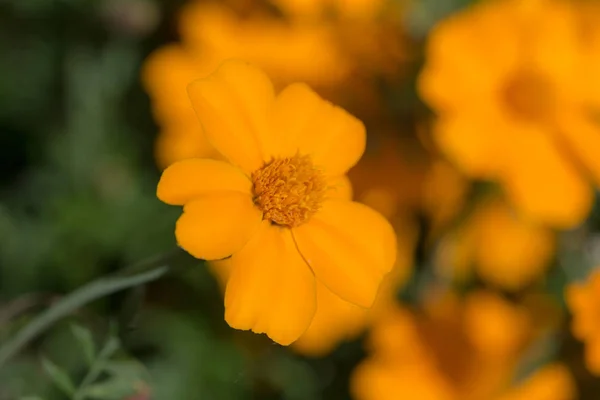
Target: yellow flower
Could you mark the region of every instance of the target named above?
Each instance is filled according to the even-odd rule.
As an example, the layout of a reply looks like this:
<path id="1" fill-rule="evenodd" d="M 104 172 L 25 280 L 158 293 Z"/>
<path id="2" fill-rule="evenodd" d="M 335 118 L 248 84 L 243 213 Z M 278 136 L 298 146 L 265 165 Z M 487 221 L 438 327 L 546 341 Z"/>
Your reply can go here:
<path id="1" fill-rule="evenodd" d="M 469 187 L 469 183 L 465 177 L 459 171 L 446 161 L 441 159 L 433 159 L 423 180 L 423 185 L 421 197 L 421 209 L 429 218 L 429 240 L 437 239 L 440 233 L 444 231 L 447 227 L 465 206 L 467 196 Z"/>
<path id="2" fill-rule="evenodd" d="M 585 353 L 585 359 L 588 370 L 594 374 L 600 376 L 600 320 L 598 316 L 600 308 L 600 272 L 594 271 L 587 282 L 583 283 L 570 285 L 567 289 L 565 295 L 567 303 L 573 315 L 572 328 L 573 335 L 584 342 L 586 344 Z"/>
<path id="3" fill-rule="evenodd" d="M 198 67 L 199 62 L 194 55 L 179 45 L 169 45 L 156 51 L 147 59 L 142 72 L 142 80 L 152 102 L 152 108 L 155 119 L 162 129 L 155 144 L 155 155 L 158 165 L 163 169 L 174 162 L 183 159 L 197 157 L 217 157 L 217 154 L 206 138 L 199 124 L 186 92 L 186 88 L 189 83 L 208 74 L 210 70 L 204 71 Z"/>
<path id="4" fill-rule="evenodd" d="M 463 280 L 473 268 L 481 278 L 504 289 L 513 290 L 521 289 L 541 276 L 549 266 L 556 247 L 556 239 L 553 232 L 521 218 L 500 198 L 487 198 L 480 202 L 472 213 L 461 225 L 443 237 L 436 255 L 436 263 L 442 274 Z"/>
<path id="5" fill-rule="evenodd" d="M 499 394 L 521 393 L 510 386 L 519 355 L 533 338 L 531 334 L 532 323 L 530 311 L 523 307 L 516 307 L 492 292 L 479 291 L 471 293 L 462 301 L 452 294 L 444 293 L 436 298 L 425 299 L 423 316 L 398 308 L 390 311 L 375 323 L 368 340 L 370 355 L 357 369 L 353 375 L 351 383 L 352 392 L 357 400 L 380 400 L 409 398 L 440 400 L 467 400 L 500 399 Z M 537 393 L 533 400 L 568 400 L 574 398 L 572 394 L 563 397 L 564 389 L 573 387 L 557 383 L 568 381 L 563 379 L 550 386 L 557 389 L 556 397 L 543 397 L 536 382 L 526 393 Z"/>
<path id="6" fill-rule="evenodd" d="M 332 33 L 326 26 L 290 26 L 281 21 L 264 15 L 243 19 L 222 4 L 208 4 L 194 0 L 182 9 L 179 25 L 183 43 L 166 46 L 155 51 L 147 58 L 142 71 L 142 81 L 151 99 L 154 116 L 161 130 L 154 149 L 159 167 L 164 168 L 176 161 L 194 157 L 218 158 L 218 154 L 203 134 L 187 95 L 186 88 L 189 83 L 211 73 L 226 59 L 235 58 L 249 60 L 266 70 L 275 80 L 278 85 L 288 84 L 294 81 L 305 81 L 316 86 L 340 82 L 347 77 L 349 71 L 344 58 L 337 49 Z"/>
<path id="7" fill-rule="evenodd" d="M 379 12 L 380 12 L 385 4 L 385 0 L 274 0 L 274 3 L 287 14 L 299 19 L 314 19 L 323 18 L 329 11 L 333 11 L 338 18 L 359 19 L 372 19 Z"/>
<path id="8" fill-rule="evenodd" d="M 349 73 L 347 62 L 337 47 L 333 33 L 329 27 L 322 25 L 305 25 L 291 24 L 267 14 L 253 13 L 245 18 L 241 17 L 228 7 L 222 4 L 209 4 L 199 1 L 191 1 L 182 11 L 179 25 L 184 46 L 192 52 L 202 58 L 198 67 L 209 73 L 225 60 L 232 58 L 248 60 L 266 71 L 273 79 L 277 87 L 281 84 L 286 85 L 292 82 L 301 81 L 317 86 L 343 82 Z"/>
<path id="9" fill-rule="evenodd" d="M 321 357 L 331 352 L 341 341 L 353 339 L 375 320 L 395 305 L 397 292 L 406 282 L 412 270 L 413 254 L 418 232 L 414 224 L 408 222 L 405 217 L 400 218 L 399 204 L 403 206 L 403 201 L 395 196 L 388 200 L 386 188 L 396 192 L 397 186 L 391 177 L 380 176 L 392 171 L 384 168 L 375 168 L 374 164 L 365 161 L 374 161 L 372 156 L 363 158 L 353 170 L 363 171 L 359 176 L 365 180 L 360 186 L 364 186 L 358 196 L 360 202 L 379 212 L 394 224 L 397 234 L 397 255 L 395 265 L 381 285 L 372 307 L 368 309 L 363 308 L 343 300 L 331 292 L 324 284 L 317 282 L 316 290 L 317 300 L 317 308 L 310 326 L 292 346 L 293 350 L 306 356 Z M 215 276 L 223 292 L 232 269 L 231 259 L 208 262 L 209 269 Z M 371 183 L 377 190 L 366 190 L 368 177 L 372 178 Z M 349 199 L 353 196 L 350 190 L 342 196 Z M 381 192 L 381 196 L 374 195 Z"/>
<path id="10" fill-rule="evenodd" d="M 323 356 L 331 352 L 341 341 L 354 339 L 374 321 L 395 307 L 397 291 L 406 283 L 412 270 L 413 252 L 416 241 L 416 231 L 413 226 L 403 225 L 395 228 L 398 233 L 397 254 L 396 262 L 392 270 L 386 277 L 382 283 L 372 307 L 368 309 L 362 308 L 343 300 L 334 294 L 321 284 L 317 283 L 317 310 L 314 318 L 309 328 L 293 345 L 294 350 L 307 356 Z"/>
<path id="11" fill-rule="evenodd" d="M 175 163 L 164 171 L 157 189 L 158 198 L 170 205 L 184 205 L 184 212 L 177 223 L 175 233 L 179 245 L 195 257 L 208 260 L 216 260 L 231 256 L 232 269 L 225 292 L 225 318 L 231 327 L 266 334 L 276 342 L 286 345 L 292 343 L 308 328 L 315 314 L 317 280 L 342 299 L 362 307 L 369 307 L 373 303 L 383 276 L 392 269 L 396 255 L 396 239 L 391 225 L 379 214 L 364 205 L 349 201 L 345 173 L 361 158 L 365 145 L 365 129 L 361 122 L 343 110 L 323 100 L 304 84 L 292 84 L 276 96 L 270 79 L 257 68 L 243 62 L 227 61 L 209 77 L 192 83 L 188 90 L 193 106 L 211 143 L 230 163 L 205 159 L 190 159 Z"/>
<path id="12" fill-rule="evenodd" d="M 503 395 L 497 398 L 499 400 L 573 400 L 577 398 L 577 391 L 574 379 L 571 373 L 563 364 L 548 364 L 536 371 L 523 382 Z"/>
<path id="13" fill-rule="evenodd" d="M 437 112 L 439 119 L 435 128 L 435 137 L 440 147 L 469 174 L 476 177 L 498 180 L 504 187 L 512 202 L 522 211 L 534 219 L 563 228 L 579 224 L 589 213 L 593 198 L 591 183 L 600 184 L 600 127 L 593 119 L 593 113 L 600 111 L 600 91 L 589 89 L 598 87 L 600 79 L 597 73 L 600 62 L 592 63 L 600 48 L 600 40 L 593 44 L 581 37 L 582 23 L 574 3 L 552 0 L 491 0 L 482 2 L 443 21 L 432 31 L 427 50 L 427 61 L 419 80 L 419 91 L 424 100 Z M 588 24 L 591 31 L 600 31 L 600 24 Z"/>

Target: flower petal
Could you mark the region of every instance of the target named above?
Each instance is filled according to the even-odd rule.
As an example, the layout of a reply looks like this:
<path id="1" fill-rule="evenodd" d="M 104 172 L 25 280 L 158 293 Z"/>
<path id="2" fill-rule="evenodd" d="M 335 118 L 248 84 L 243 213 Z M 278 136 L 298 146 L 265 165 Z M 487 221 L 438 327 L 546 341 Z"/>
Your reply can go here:
<path id="1" fill-rule="evenodd" d="M 442 118 L 436 124 L 434 130 L 435 139 L 440 148 L 448 154 L 450 158 L 468 174 L 483 178 L 493 177 L 498 167 L 498 154 L 502 154 L 501 149 L 504 144 L 503 137 L 504 132 L 492 127 L 497 127 L 500 121 L 495 113 L 484 111 L 480 108 L 477 114 L 469 114 L 459 113 L 452 117 Z M 485 136 L 480 132 L 486 132 Z"/>
<path id="2" fill-rule="evenodd" d="M 163 173 L 157 188 L 157 197 L 165 203 L 173 205 L 182 205 L 210 192 L 219 191 L 234 191 L 250 196 L 252 183 L 240 170 L 225 162 L 208 159 L 188 159 L 171 164 Z"/>
<path id="3" fill-rule="evenodd" d="M 229 256 L 241 249 L 255 233 L 260 223 L 262 216 L 260 212 L 254 205 L 250 196 L 243 193 L 232 191 L 210 193 L 193 200 L 185 205 L 183 214 L 177 222 L 175 232 L 176 238 L 179 245 L 193 256 L 200 259 L 213 260 L 221 259 Z"/>
<path id="4" fill-rule="evenodd" d="M 193 118 L 189 119 L 182 118 L 176 123 L 166 124 L 164 128 L 160 131 L 155 143 L 155 157 L 159 166 L 164 169 L 175 162 L 192 158 L 211 158 L 218 159 L 219 155 L 205 137 L 201 127 L 198 123 L 196 116 L 192 114 Z"/>
<path id="5" fill-rule="evenodd" d="M 337 345 L 344 340 L 355 337 L 359 334 L 366 324 L 368 310 L 347 302 L 332 293 L 321 283 L 317 281 L 316 291 L 317 297 L 317 310 L 308 330 L 293 345 L 294 350 L 308 356 L 315 357 L 321 357 L 330 353 Z"/>
<path id="6" fill-rule="evenodd" d="M 363 204 L 347 201 L 331 200 L 324 203 L 322 209 L 305 224 L 293 230 L 295 240 L 302 255 L 311 267 L 317 278 L 335 294 L 347 301 L 363 307 L 370 307 L 374 301 L 383 276 L 392 269 L 396 256 L 396 239 L 393 229 L 387 220 L 379 214 Z"/>
<path id="7" fill-rule="evenodd" d="M 328 190 L 327 194 L 327 198 L 331 199 L 344 200 L 352 200 L 353 195 L 353 191 L 352 184 L 349 178 L 345 176 L 341 176 L 329 179 L 327 183 Z"/>
<path id="8" fill-rule="evenodd" d="M 505 174 L 502 178 L 507 188 L 508 193 L 515 205 L 535 220 L 548 223 L 556 227 L 569 228 L 581 223 L 589 213 L 592 204 L 593 194 L 590 186 L 579 173 L 571 162 L 567 153 L 561 153 L 561 148 L 552 140 L 550 132 L 523 129 L 519 134 L 512 135 L 513 143 L 508 156 Z"/>
<path id="9" fill-rule="evenodd" d="M 580 172 L 590 174 L 589 178 L 594 181 L 596 185 L 600 186 L 600 124 L 593 120 L 592 115 L 583 115 L 574 111 L 561 113 L 560 117 L 561 127 L 561 132 L 556 135 L 564 135 L 564 139 L 572 153 L 571 156 L 577 157 L 582 169 Z M 560 141 L 563 137 L 559 137 Z"/>
<path id="10" fill-rule="evenodd" d="M 225 293 L 225 318 L 230 326 L 237 329 L 248 330 L 258 333 L 264 333 L 279 344 L 288 345 L 300 337 L 310 325 L 316 310 L 316 290 L 314 276 L 298 252 L 289 230 L 271 225 L 268 221 L 264 221 L 255 237 L 240 251 L 232 256 L 231 262 L 233 267 Z"/>
<path id="11" fill-rule="evenodd" d="M 303 154 L 311 155 L 315 164 L 323 168 L 325 173 L 331 176 L 343 175 L 347 170 L 356 164 L 364 152 L 366 143 L 366 135 L 365 128 L 362 122 L 344 110 L 319 97 L 314 91 L 304 84 L 293 84 L 284 89 L 278 96 L 275 102 L 272 115 L 272 132 L 278 136 L 276 145 L 272 150 L 274 156 L 290 156 L 298 151 Z"/>
<path id="12" fill-rule="evenodd" d="M 233 163 L 239 166 L 248 174 L 261 167 L 264 161 L 263 156 L 263 148 L 269 146 L 267 118 L 274 99 L 274 91 L 271 81 L 261 70 L 245 62 L 230 60 L 222 64 L 216 72 L 204 79 L 193 82 L 188 88 L 188 93 L 196 113 L 204 128 L 207 137 L 217 150 Z"/>
<path id="13" fill-rule="evenodd" d="M 426 49 L 427 64 L 423 67 L 417 83 L 419 94 L 427 103 L 440 112 L 467 107 L 472 111 L 477 108 L 481 100 L 491 97 L 508 72 L 512 71 L 519 59 L 521 38 L 520 29 L 508 29 L 507 26 L 518 24 L 511 8 L 513 2 L 483 2 L 464 12 L 454 14 L 440 23 L 431 31 Z M 503 38 L 494 41 L 494 45 L 490 47 L 490 38 Z"/>

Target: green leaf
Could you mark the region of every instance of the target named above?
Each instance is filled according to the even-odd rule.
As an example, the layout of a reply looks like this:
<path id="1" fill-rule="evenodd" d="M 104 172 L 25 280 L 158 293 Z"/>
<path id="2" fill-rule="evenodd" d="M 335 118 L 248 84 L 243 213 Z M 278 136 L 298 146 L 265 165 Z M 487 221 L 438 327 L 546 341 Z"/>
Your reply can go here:
<path id="1" fill-rule="evenodd" d="M 127 379 L 131 381 L 135 381 L 144 380 L 146 373 L 145 367 L 140 363 L 134 360 L 115 360 L 107 363 L 104 368 L 105 372 L 115 377 L 122 377 L 123 379 Z"/>
<path id="2" fill-rule="evenodd" d="M 74 394 L 76 390 L 74 385 L 70 378 L 66 372 L 51 361 L 43 357 L 42 362 L 43 367 L 58 388 L 70 397 Z"/>
<path id="3" fill-rule="evenodd" d="M 73 334 L 78 341 L 83 350 L 86 361 L 91 367 L 95 359 L 96 350 L 91 332 L 87 329 L 78 325 L 71 325 L 71 330 Z"/>
<path id="4" fill-rule="evenodd" d="M 128 396 L 134 395 L 137 391 L 137 387 L 140 381 L 134 381 L 114 376 L 102 382 L 90 385 L 82 392 L 82 398 L 87 398 L 103 400 L 121 400 Z"/>
<path id="5" fill-rule="evenodd" d="M 25 396 L 27 397 L 23 397 L 18 400 L 44 400 L 43 398 L 36 396 Z"/>

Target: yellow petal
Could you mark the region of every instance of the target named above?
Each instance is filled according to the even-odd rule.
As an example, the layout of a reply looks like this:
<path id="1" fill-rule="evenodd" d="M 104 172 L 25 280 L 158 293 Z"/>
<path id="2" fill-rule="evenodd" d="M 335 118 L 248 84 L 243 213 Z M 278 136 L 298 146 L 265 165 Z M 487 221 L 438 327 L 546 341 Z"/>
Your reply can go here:
<path id="1" fill-rule="evenodd" d="M 160 131 L 155 143 L 155 155 L 158 166 L 164 169 L 175 162 L 192 158 L 219 158 L 218 154 L 206 138 L 193 112 L 191 120 L 182 118 L 176 123 L 165 124 L 165 128 Z"/>
<path id="2" fill-rule="evenodd" d="M 317 309 L 313 319 L 309 328 L 293 345 L 294 350 L 302 354 L 315 357 L 323 356 L 331 352 L 339 342 L 357 336 L 364 326 L 366 322 L 367 310 L 347 302 L 332 293 L 321 283 L 317 281 L 316 294 L 317 292 Z"/>
<path id="3" fill-rule="evenodd" d="M 260 223 L 262 215 L 254 205 L 250 196 L 243 193 L 232 191 L 210 193 L 197 198 L 185 205 L 183 214 L 177 222 L 175 232 L 176 238 L 179 245 L 190 254 L 199 259 L 214 260 L 221 259 L 229 256 L 241 249 L 255 233 Z"/>
<path id="4" fill-rule="evenodd" d="M 592 115 L 583 115 L 574 111 L 561 113 L 560 117 L 561 131 L 556 133 L 557 137 L 557 145 L 562 145 L 564 151 L 569 151 L 581 173 L 588 174 L 587 178 L 594 181 L 596 185 L 600 186 L 600 123 L 594 121 Z"/>
<path id="5" fill-rule="evenodd" d="M 505 174 L 502 178 L 507 188 L 508 193 L 515 205 L 533 219 L 540 222 L 544 222 L 560 228 L 570 228 L 582 222 L 590 212 L 593 196 L 591 188 L 571 162 L 568 155 L 555 143 L 551 137 L 552 133 L 540 131 L 523 129 L 519 135 L 513 135 L 513 144 L 506 156 L 508 157 Z"/>
<path id="6" fill-rule="evenodd" d="M 477 108 L 481 100 L 495 95 L 495 91 L 506 75 L 512 70 L 519 58 L 521 37 L 519 30 L 509 28 L 510 24 L 516 25 L 511 11 L 506 9 L 511 7 L 510 2 L 487 2 L 475 6 L 464 12 L 458 13 L 439 23 L 431 32 L 426 50 L 427 61 L 417 81 L 419 93 L 423 99 L 440 112 L 466 107 L 470 110 Z"/>
<path id="7" fill-rule="evenodd" d="M 314 276 L 298 252 L 289 230 L 271 225 L 268 221 L 264 221 L 253 239 L 240 251 L 232 256 L 232 268 L 225 294 L 225 319 L 230 326 L 237 329 L 248 330 L 258 333 L 264 333 L 279 344 L 288 345 L 300 337 L 310 325 L 316 310 L 316 292 Z"/>
<path id="8" fill-rule="evenodd" d="M 327 183 L 328 190 L 327 194 L 327 198 L 331 199 L 344 200 L 352 200 L 353 194 L 353 190 L 351 182 L 349 178 L 346 175 L 338 177 L 329 179 Z"/>
<path id="9" fill-rule="evenodd" d="M 269 147 L 267 118 L 274 99 L 273 87 L 268 77 L 259 69 L 245 62 L 229 60 L 223 63 L 216 72 L 204 79 L 193 82 L 187 89 L 193 106 L 209 140 L 217 150 L 234 164 L 239 166 L 248 174 L 259 168 L 263 165 L 263 147 Z"/>
<path id="10" fill-rule="evenodd" d="M 199 71 L 199 64 L 193 53 L 189 52 L 182 45 L 168 45 L 153 52 L 146 60 L 141 72 L 141 80 L 152 101 L 153 114 L 160 124 L 167 124 L 191 113 L 197 125 L 197 120 L 194 115 L 186 90 L 189 83 L 206 75 Z"/>
<path id="11" fill-rule="evenodd" d="M 501 154 L 504 143 L 503 137 L 504 133 L 497 128 L 497 118 L 493 113 L 480 111 L 477 115 L 460 113 L 453 117 L 441 118 L 434 128 L 435 139 L 440 148 L 459 166 L 469 175 L 485 178 L 493 177 L 498 167 L 498 154 Z"/>
<path id="12" fill-rule="evenodd" d="M 529 400 L 533 399 L 540 400 L 573 400 L 579 398 L 576 385 L 573 377 L 568 368 L 561 364 L 548 364 L 534 373 L 518 386 L 507 393 L 499 397 L 499 400 Z"/>
<path id="13" fill-rule="evenodd" d="M 206 263 L 207 267 L 211 273 L 216 279 L 220 289 L 224 293 L 232 269 L 231 256 L 229 258 L 211 261 Z"/>
<path id="14" fill-rule="evenodd" d="M 587 342 L 586 341 L 586 345 L 584 355 L 585 364 L 587 368 L 593 375 L 600 376 L 600 341 L 595 338 Z"/>
<path id="15" fill-rule="evenodd" d="M 273 150 L 273 156 L 290 156 L 299 150 L 301 154 L 311 155 L 314 164 L 323 169 L 325 173 L 331 176 L 343 175 L 346 171 L 357 163 L 364 151 L 366 143 L 366 135 L 365 128 L 362 122 L 342 109 L 321 98 L 305 84 L 293 84 L 284 89 L 277 98 L 273 108 L 271 128 L 275 135 L 279 136 Z"/>
<path id="16" fill-rule="evenodd" d="M 481 277 L 487 281 L 501 286 L 506 289 L 513 290 L 520 289 L 542 275 L 545 270 L 549 265 L 555 249 L 555 238 L 553 232 L 540 226 L 519 218 L 509 206 L 502 201 L 494 200 L 481 205 L 480 210 L 474 214 L 472 222 L 477 244 L 472 248 L 475 254 L 477 269 Z"/>
<path id="17" fill-rule="evenodd" d="M 367 206 L 354 202 L 331 200 L 324 203 L 322 209 L 306 223 L 293 230 L 295 240 L 299 250 L 314 272 L 317 278 L 335 294 L 347 301 L 363 307 L 371 307 L 384 275 L 392 269 L 396 256 L 396 239 L 393 229 L 387 220 Z"/>
<path id="18" fill-rule="evenodd" d="M 187 159 L 173 164 L 163 172 L 157 188 L 157 197 L 165 203 L 173 205 L 182 205 L 203 195 L 217 191 L 235 191 L 250 197 L 252 183 L 240 170 L 225 162 L 208 159 Z"/>

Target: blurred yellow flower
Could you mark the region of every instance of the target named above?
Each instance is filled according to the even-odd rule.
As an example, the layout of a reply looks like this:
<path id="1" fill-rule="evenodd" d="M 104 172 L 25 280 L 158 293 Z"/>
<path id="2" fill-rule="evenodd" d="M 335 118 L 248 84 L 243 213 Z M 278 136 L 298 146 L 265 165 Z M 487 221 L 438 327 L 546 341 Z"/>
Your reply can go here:
<path id="1" fill-rule="evenodd" d="M 575 398 L 575 391 L 572 379 L 565 368 L 557 366 L 545 367 L 521 384 L 513 388 L 511 384 L 519 356 L 531 339 L 532 322 L 528 309 L 514 306 L 492 292 L 472 292 L 462 302 L 452 295 L 445 294 L 437 299 L 426 301 L 424 315 L 420 316 L 398 308 L 383 316 L 374 326 L 369 339 L 370 357 L 359 366 L 352 377 L 351 387 L 354 397 L 359 400 L 416 399 L 447 400 L 517 399 L 526 398 L 533 400 L 570 400 Z"/>
<path id="2" fill-rule="evenodd" d="M 586 283 L 573 284 L 568 287 L 565 294 L 567 303 L 573 315 L 572 328 L 573 335 L 585 343 L 585 360 L 587 368 L 594 374 L 600 376 L 600 320 L 598 316 L 600 312 L 600 271 L 594 271 Z"/>
<path id="3" fill-rule="evenodd" d="M 154 115 L 161 129 L 156 145 L 156 158 L 160 167 L 165 168 L 173 162 L 193 157 L 219 157 L 205 137 L 198 123 L 185 89 L 189 83 L 212 72 L 226 59 L 235 58 L 248 60 L 260 66 L 273 76 L 277 87 L 296 81 L 303 81 L 313 85 L 323 85 L 342 81 L 349 73 L 346 63 L 337 48 L 330 28 L 319 26 L 305 26 L 289 25 L 272 17 L 261 15 L 246 19 L 240 17 L 223 4 L 209 4 L 194 0 L 182 9 L 179 23 L 183 43 L 170 45 L 160 48 L 150 55 L 146 61 L 142 73 L 142 81 L 151 99 Z"/>
<path id="4" fill-rule="evenodd" d="M 501 181 L 512 202 L 522 211 L 534 219 L 563 228 L 579 224 L 589 213 L 593 198 L 592 182 L 600 183 L 600 125 L 594 122 L 592 113 L 600 111 L 600 90 L 589 90 L 599 86 L 600 40 L 596 40 L 600 24 L 587 24 L 587 30 L 593 32 L 582 35 L 582 22 L 575 3 L 557 0 L 489 0 L 477 4 L 442 21 L 431 33 L 426 53 L 427 61 L 418 83 L 420 95 L 439 115 L 434 135 L 440 147 L 471 176 Z"/>
<path id="5" fill-rule="evenodd" d="M 536 371 L 523 382 L 511 389 L 505 394 L 497 397 L 497 400 L 573 400 L 578 398 L 577 393 L 576 385 L 573 377 L 569 370 L 563 364 L 548 364 Z"/>
<path id="6" fill-rule="evenodd" d="M 429 218 L 430 230 L 429 239 L 437 239 L 440 233 L 444 231 L 452 221 L 461 211 L 465 205 L 469 187 L 469 183 L 463 175 L 447 161 L 440 159 L 433 159 L 422 182 L 421 205 L 421 209 Z"/>
<path id="7" fill-rule="evenodd" d="M 202 57 L 202 62 L 197 66 L 208 73 L 215 69 L 224 59 L 235 58 L 247 60 L 259 66 L 272 76 L 276 86 L 286 85 L 296 81 L 302 81 L 314 86 L 341 82 L 348 76 L 349 70 L 343 55 L 337 47 L 333 33 L 327 25 L 316 25 L 292 24 L 265 13 L 254 13 L 245 18 L 241 17 L 232 9 L 222 4 L 209 4 L 196 0 L 187 4 L 182 11 L 179 25 L 183 43 L 186 48 Z"/>
<path id="8" fill-rule="evenodd" d="M 361 122 L 343 110 L 323 100 L 304 84 L 292 84 L 276 96 L 271 81 L 261 70 L 244 62 L 228 61 L 209 77 L 190 84 L 188 91 L 194 108 L 211 143 L 231 163 L 205 159 L 189 159 L 174 163 L 164 171 L 157 189 L 158 198 L 170 205 L 184 205 L 184 212 L 177 223 L 175 234 L 179 245 L 195 257 L 208 260 L 216 260 L 231 256 L 232 269 L 225 292 L 225 318 L 231 327 L 266 334 L 276 342 L 286 345 L 292 343 L 308 329 L 316 310 L 316 279 L 343 300 L 364 307 L 371 307 L 383 276 L 392 269 L 396 256 L 396 238 L 392 227 L 381 215 L 364 205 L 350 201 L 346 172 L 361 158 L 365 145 L 365 129 Z"/>
<path id="9" fill-rule="evenodd" d="M 381 11 L 386 2 L 385 0 L 272 0 L 276 5 L 287 14 L 296 18 L 311 19 L 322 18 L 332 11 L 337 18 L 354 19 L 372 19 L 377 13 Z"/>
<path id="10" fill-rule="evenodd" d="M 549 266 L 556 247 L 556 238 L 553 232 L 523 219 L 516 215 L 507 203 L 499 198 L 488 198 L 481 201 L 471 215 L 456 228 L 445 235 L 441 240 L 436 253 L 436 264 L 441 274 L 460 280 L 464 279 L 474 269 L 481 278 L 488 282 L 508 290 L 519 290 L 540 277 Z"/>

